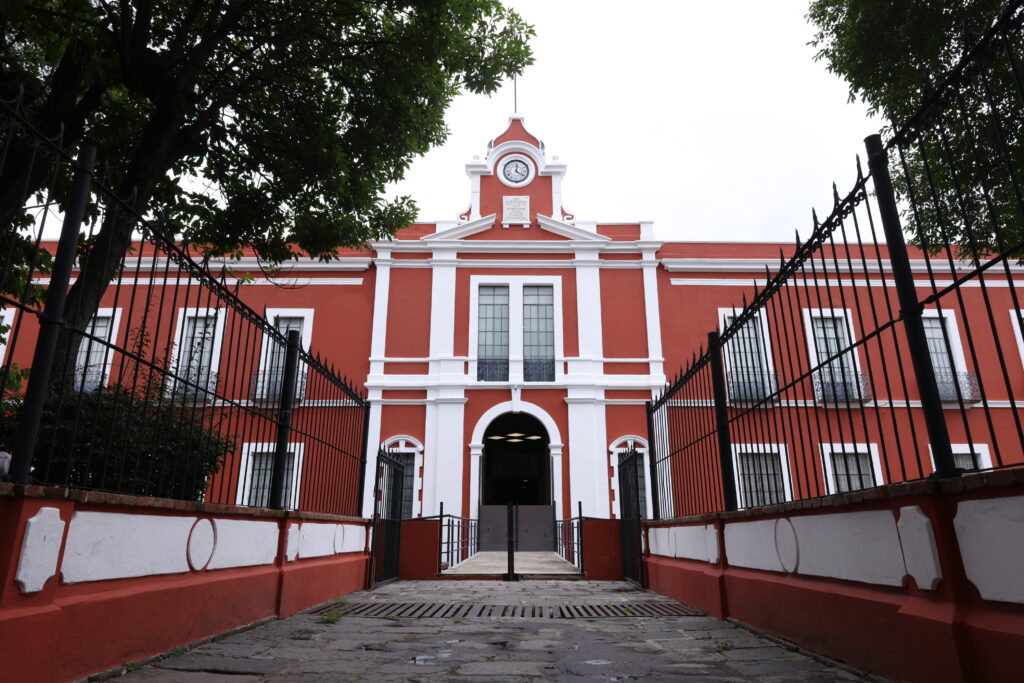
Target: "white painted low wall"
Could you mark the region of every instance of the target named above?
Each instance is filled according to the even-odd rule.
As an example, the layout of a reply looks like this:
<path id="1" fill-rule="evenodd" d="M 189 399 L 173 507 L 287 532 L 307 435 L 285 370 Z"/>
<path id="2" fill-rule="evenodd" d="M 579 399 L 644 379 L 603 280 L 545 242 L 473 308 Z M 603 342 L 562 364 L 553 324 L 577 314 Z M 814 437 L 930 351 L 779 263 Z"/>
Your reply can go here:
<path id="1" fill-rule="evenodd" d="M 965 501 L 959 504 L 954 523 L 967 577 L 978 589 L 983 598 L 1024 604 L 1024 496 Z"/>

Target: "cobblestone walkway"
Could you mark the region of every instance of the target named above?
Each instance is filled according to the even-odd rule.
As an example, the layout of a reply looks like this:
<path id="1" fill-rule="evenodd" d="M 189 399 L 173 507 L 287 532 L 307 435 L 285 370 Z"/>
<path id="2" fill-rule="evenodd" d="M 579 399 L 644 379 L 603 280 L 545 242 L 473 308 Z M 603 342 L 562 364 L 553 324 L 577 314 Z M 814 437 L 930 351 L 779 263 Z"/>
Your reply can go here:
<path id="1" fill-rule="evenodd" d="M 316 614 L 306 613 L 241 632 L 158 661 L 127 674 L 132 682 L 246 683 L 258 681 L 435 680 L 585 680 L 678 679 L 709 681 L 827 681 L 862 680 L 862 675 L 793 650 L 730 623 L 705 616 L 630 616 L 591 618 L 480 617 L 426 618 L 344 616 L 358 602 L 391 603 L 426 602 L 520 606 L 592 605 L 615 606 L 620 613 L 648 613 L 651 602 L 677 606 L 671 599 L 618 582 L 528 581 L 510 584 L 490 581 L 439 581 L 431 582 L 402 582 L 346 596 L 344 603 Z M 513 610 L 533 614 L 540 610 Z"/>

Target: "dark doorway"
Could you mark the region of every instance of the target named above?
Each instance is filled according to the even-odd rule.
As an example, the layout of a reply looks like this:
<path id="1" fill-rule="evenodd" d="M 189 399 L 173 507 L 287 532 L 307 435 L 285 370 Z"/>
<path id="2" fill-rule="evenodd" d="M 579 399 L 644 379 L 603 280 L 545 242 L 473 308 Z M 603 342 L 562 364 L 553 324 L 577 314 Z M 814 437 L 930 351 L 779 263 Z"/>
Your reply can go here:
<path id="1" fill-rule="evenodd" d="M 521 505 L 551 505 L 551 481 L 548 433 L 538 419 L 524 413 L 506 413 L 495 419 L 486 429 L 483 462 L 482 505 L 506 505 L 510 503 Z"/>

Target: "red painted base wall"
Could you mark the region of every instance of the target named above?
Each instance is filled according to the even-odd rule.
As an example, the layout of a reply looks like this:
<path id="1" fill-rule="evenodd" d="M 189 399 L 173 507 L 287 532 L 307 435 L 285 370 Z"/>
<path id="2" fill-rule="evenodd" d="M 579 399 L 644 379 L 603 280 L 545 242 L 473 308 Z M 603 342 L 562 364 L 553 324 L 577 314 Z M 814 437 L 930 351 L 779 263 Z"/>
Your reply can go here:
<path id="1" fill-rule="evenodd" d="M 623 580 L 623 569 L 621 545 L 621 520 L 583 519 L 583 554 L 585 575 L 588 580 Z"/>
<path id="2" fill-rule="evenodd" d="M 954 496 L 910 496 L 883 503 L 875 502 L 802 510 L 802 514 L 849 512 L 895 505 L 919 505 L 930 515 L 944 577 L 935 590 L 919 590 L 910 578 L 905 586 L 895 587 L 730 566 L 726 556 L 717 563 L 650 555 L 645 559 L 648 587 L 720 618 L 730 617 L 818 652 L 895 680 L 928 682 L 1019 681 L 1023 677 L 1020 653 L 1024 650 L 1024 605 L 986 601 L 963 576 L 953 528 Z M 767 510 L 675 520 L 658 526 L 714 524 L 721 531 L 727 524 L 790 515 Z M 1019 495 L 1024 507 L 1024 489 L 977 491 L 965 495 L 976 497 Z M 721 556 L 726 547 L 720 542 Z"/>
<path id="3" fill-rule="evenodd" d="M 0 679 L 25 683 L 75 680 L 269 618 L 284 617 L 365 587 L 368 561 L 365 552 L 353 552 L 318 558 L 285 562 L 283 539 L 275 564 L 65 585 L 55 576 L 37 593 L 22 594 L 15 580 L 25 524 L 41 507 L 57 507 L 66 521 L 82 503 L 67 499 L 13 495 L 9 484 L 0 493 L 0 642 Z M 287 526 L 305 519 L 318 522 L 345 521 L 351 523 L 363 520 L 264 511 L 264 520 L 276 519 L 281 526 L 281 539 L 287 538 Z M 87 504 L 87 509 L 121 513 L 160 514 L 171 511 L 143 506 L 143 500 L 109 496 L 130 504 L 107 505 Z M 210 516 L 214 506 L 186 502 L 192 514 Z M 222 505 L 211 516 L 226 517 Z M 246 510 L 244 517 L 257 517 L 260 513 Z"/>

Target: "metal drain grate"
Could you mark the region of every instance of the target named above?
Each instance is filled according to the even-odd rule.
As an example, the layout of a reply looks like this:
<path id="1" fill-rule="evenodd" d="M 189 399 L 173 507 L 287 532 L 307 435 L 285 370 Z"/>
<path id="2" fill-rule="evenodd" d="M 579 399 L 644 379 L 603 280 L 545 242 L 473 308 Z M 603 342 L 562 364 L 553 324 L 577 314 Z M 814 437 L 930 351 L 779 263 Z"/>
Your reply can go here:
<path id="1" fill-rule="evenodd" d="M 311 610 L 310 615 L 330 612 L 344 616 L 353 616 L 379 618 L 455 618 L 502 617 L 543 619 L 699 616 L 704 614 L 693 608 L 677 603 L 655 602 L 585 605 L 490 605 L 480 604 L 424 602 L 408 603 L 376 602 L 344 603 L 331 604 Z"/>

